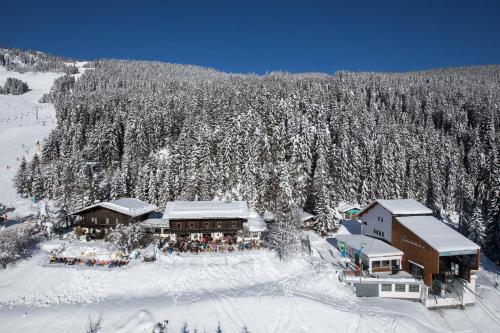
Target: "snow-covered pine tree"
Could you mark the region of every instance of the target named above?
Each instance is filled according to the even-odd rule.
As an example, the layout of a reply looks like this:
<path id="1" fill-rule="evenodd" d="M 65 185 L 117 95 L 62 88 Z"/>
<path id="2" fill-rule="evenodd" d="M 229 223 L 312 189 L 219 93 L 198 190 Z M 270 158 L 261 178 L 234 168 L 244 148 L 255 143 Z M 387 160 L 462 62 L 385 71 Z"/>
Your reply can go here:
<path id="1" fill-rule="evenodd" d="M 28 170 L 28 166 L 25 157 L 23 156 L 18 170 L 15 177 L 14 182 L 17 192 L 22 196 L 20 197 L 27 198 L 29 195 L 29 188 L 28 179 L 29 175 Z"/>
<path id="2" fill-rule="evenodd" d="M 279 180 L 276 209 L 274 212 L 275 216 L 275 221 L 271 226 L 268 239 L 268 247 L 275 251 L 280 260 L 288 259 L 292 254 L 296 252 L 298 248 L 299 234 L 298 226 L 300 219 L 300 212 L 294 200 L 291 186 L 289 180 L 288 168 L 286 162 L 282 162 L 280 167 Z"/>
<path id="3" fill-rule="evenodd" d="M 29 166 L 30 172 L 30 177 L 31 187 L 30 196 L 34 197 L 36 201 L 45 197 L 44 181 L 40 166 L 40 161 L 38 155 L 34 155 L 34 157 Z"/>
<path id="4" fill-rule="evenodd" d="M 331 232 L 336 232 L 340 226 L 340 222 L 338 216 L 335 212 L 336 206 L 332 200 L 332 196 L 330 192 L 331 187 L 328 178 L 328 173 L 326 161 L 324 156 L 323 149 L 320 147 L 318 151 L 318 160 L 317 158 L 315 173 L 313 179 L 313 184 L 316 200 L 315 208 L 316 214 L 316 218 L 313 229 L 323 235 L 327 234 Z"/>
<path id="5" fill-rule="evenodd" d="M 482 212 L 480 206 L 476 204 L 469 227 L 469 233 L 468 238 L 470 239 L 480 246 L 482 246 L 484 242 L 486 236 L 485 231 L 485 226 Z"/>

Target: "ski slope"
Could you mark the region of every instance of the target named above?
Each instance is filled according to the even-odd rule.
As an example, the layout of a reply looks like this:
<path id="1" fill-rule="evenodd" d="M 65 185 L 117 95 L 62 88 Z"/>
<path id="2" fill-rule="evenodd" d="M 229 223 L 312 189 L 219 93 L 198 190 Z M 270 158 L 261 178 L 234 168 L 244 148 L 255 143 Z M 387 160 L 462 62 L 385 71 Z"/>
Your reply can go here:
<path id="1" fill-rule="evenodd" d="M 31 72 L 23 74 L 8 71 L 0 65 L 0 85 L 4 84 L 7 78 L 14 77 L 26 82 L 30 90 L 22 95 L 0 95 L 0 189 L 0 202 L 12 207 L 19 198 L 12 183 L 22 155 L 28 160 L 35 154 L 35 145 L 37 141 L 41 142 L 56 125 L 54 105 L 37 103 L 44 94 L 49 92 L 54 80 L 62 75 L 62 73 L 35 73 Z"/>
<path id="2" fill-rule="evenodd" d="M 56 125 L 55 107 L 49 103 L 39 103 L 40 97 L 49 92 L 55 79 L 61 77 L 64 73 L 38 72 L 29 72 L 23 74 L 6 70 L 4 66 L 0 66 L 0 85 L 4 85 L 7 78 L 12 77 L 27 82 L 29 91 L 21 95 L 6 95 L 0 94 L 0 202 L 9 207 L 17 208 L 16 214 L 20 216 L 26 215 L 30 210 L 31 205 L 28 200 L 19 198 L 13 185 L 13 180 L 20 162 L 23 156 L 29 161 L 36 152 L 36 141 L 42 144 L 44 139 Z M 75 63 L 81 73 L 75 74 L 76 79 L 83 73 L 85 62 Z"/>

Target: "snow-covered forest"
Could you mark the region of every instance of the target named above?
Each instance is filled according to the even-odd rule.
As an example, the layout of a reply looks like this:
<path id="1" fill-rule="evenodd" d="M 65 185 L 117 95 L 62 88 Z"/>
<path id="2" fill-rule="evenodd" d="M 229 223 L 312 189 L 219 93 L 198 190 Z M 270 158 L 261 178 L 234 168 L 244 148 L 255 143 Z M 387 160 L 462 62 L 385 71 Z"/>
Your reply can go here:
<path id="1" fill-rule="evenodd" d="M 41 158 L 23 163 L 16 179 L 17 191 L 25 197 L 56 198 L 65 211 L 102 200 L 130 196 L 162 206 L 170 199 L 247 199 L 258 212 L 280 210 L 284 188 L 296 206 L 319 215 L 319 220 L 331 213 L 340 201 L 367 203 L 376 198 L 415 198 L 434 210 L 439 216 L 459 223 L 460 231 L 479 244 L 496 261 L 500 260 L 499 144 L 500 66 L 469 67 L 405 73 L 366 73 L 340 72 L 334 75 L 273 73 L 261 76 L 224 73 L 201 67 L 152 62 L 105 60 L 87 64 L 89 68 L 76 82 L 70 76 L 59 79 L 45 99 L 56 104 L 57 127 L 43 144 Z"/>

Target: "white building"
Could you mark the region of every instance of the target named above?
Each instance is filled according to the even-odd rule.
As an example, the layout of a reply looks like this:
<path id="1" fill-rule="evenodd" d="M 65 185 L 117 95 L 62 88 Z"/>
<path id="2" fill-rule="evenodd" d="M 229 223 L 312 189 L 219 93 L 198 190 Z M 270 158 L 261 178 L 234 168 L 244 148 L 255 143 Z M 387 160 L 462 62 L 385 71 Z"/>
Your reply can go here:
<path id="1" fill-rule="evenodd" d="M 404 199 L 384 200 L 380 199 L 373 202 L 360 211 L 358 215 L 361 219 L 362 223 L 361 234 L 385 240 L 390 243 L 392 240 L 392 218 L 399 216 L 431 215 L 433 213 L 430 209 L 413 199 Z"/>

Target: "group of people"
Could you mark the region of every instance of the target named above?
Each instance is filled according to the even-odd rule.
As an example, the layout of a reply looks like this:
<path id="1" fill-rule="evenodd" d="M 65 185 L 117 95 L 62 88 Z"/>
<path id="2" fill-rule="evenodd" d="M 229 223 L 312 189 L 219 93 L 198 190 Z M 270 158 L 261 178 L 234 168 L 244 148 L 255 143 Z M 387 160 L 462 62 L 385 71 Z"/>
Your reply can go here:
<path id="1" fill-rule="evenodd" d="M 121 267 L 126 265 L 130 262 L 127 260 L 114 259 L 112 260 L 100 260 L 93 258 L 94 259 L 84 258 L 73 258 L 65 257 L 51 256 L 50 261 L 51 264 L 55 264 L 78 265 L 83 265 L 91 267 L 107 267 L 111 268 L 116 267 Z"/>
<path id="2" fill-rule="evenodd" d="M 240 251 L 261 248 L 261 243 L 255 240 L 239 242 L 231 242 L 209 241 L 204 240 L 200 241 L 196 240 L 179 240 L 175 242 L 173 241 L 168 242 L 163 245 L 163 253 L 166 254 L 191 253 L 209 252 L 230 253 L 236 251 Z"/>

